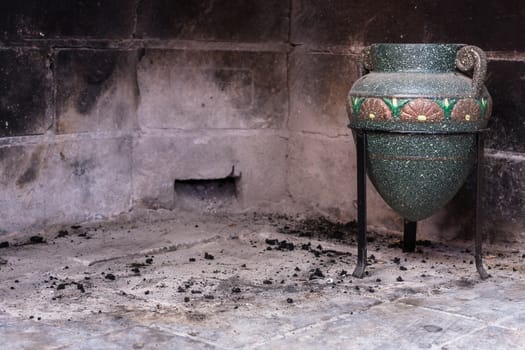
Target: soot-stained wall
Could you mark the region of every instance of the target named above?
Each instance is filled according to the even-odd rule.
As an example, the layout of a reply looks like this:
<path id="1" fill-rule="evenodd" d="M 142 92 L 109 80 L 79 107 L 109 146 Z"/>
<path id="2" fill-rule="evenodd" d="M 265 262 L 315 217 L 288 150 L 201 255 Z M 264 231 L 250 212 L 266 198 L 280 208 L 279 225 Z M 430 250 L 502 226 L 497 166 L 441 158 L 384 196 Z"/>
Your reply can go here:
<path id="1" fill-rule="evenodd" d="M 359 74 L 361 48 L 375 42 L 459 42 L 477 45 L 487 51 L 490 59 L 487 85 L 494 98 L 494 110 L 485 158 L 485 229 L 491 239 L 524 239 L 525 157 L 524 143 L 525 45 L 519 28 L 525 19 L 525 5 L 518 1 L 383 1 L 239 0 L 169 1 L 163 0 L 25 1 L 0 3 L 0 208 L 2 215 L 0 230 L 5 232 L 33 226 L 106 218 L 140 208 L 178 210 L 233 211 L 247 210 L 307 213 L 344 221 L 356 218 L 355 152 L 344 105 L 347 92 Z M 421 225 L 429 237 L 468 237 L 473 217 L 471 180 L 448 206 Z M 369 186 L 369 224 L 399 231 L 402 221 Z M 175 181 L 196 186 L 193 190 L 175 192 Z M 235 191 L 215 191 L 222 183 L 236 186 Z M 195 205 L 183 207 L 193 199 L 179 197 L 196 192 Z"/>

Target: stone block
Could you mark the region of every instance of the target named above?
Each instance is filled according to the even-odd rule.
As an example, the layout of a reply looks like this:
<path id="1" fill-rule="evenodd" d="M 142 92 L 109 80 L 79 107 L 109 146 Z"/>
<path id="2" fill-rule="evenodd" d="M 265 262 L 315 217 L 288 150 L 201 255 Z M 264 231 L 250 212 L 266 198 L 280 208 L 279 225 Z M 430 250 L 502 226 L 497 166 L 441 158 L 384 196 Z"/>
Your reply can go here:
<path id="1" fill-rule="evenodd" d="M 489 241 L 517 241 L 521 242 L 525 241 L 525 236 L 523 230 L 525 226 L 525 184 L 523 180 L 525 173 L 525 157 L 500 154 L 490 155 L 486 158 L 484 196 L 483 205 L 484 213 L 483 222 L 485 227 L 484 231 L 488 234 Z"/>
<path id="2" fill-rule="evenodd" d="M 525 95 L 525 63 L 514 61 L 494 61 L 489 63 L 488 72 L 487 86 L 493 98 L 494 104 L 492 119 L 489 123 L 490 131 L 487 138 L 486 147 L 502 150 L 518 152 L 525 152 L 525 144 L 523 141 L 525 138 L 525 102 L 523 98 Z"/>
<path id="3" fill-rule="evenodd" d="M 0 200 L 0 209 L 2 213 L 2 221 L 0 231 L 9 231 L 45 225 L 106 218 L 130 210 L 131 176 L 130 162 L 131 152 L 131 141 L 128 137 L 119 139 L 101 139 L 97 140 L 83 139 L 29 145 L 6 146 L 0 147 L 0 191 L 4 194 Z"/>
<path id="4" fill-rule="evenodd" d="M 437 2 L 430 0 L 421 2 L 413 1 L 413 13 L 423 19 L 421 28 L 424 42 L 452 42 L 476 45 L 487 51 L 504 50 L 523 50 L 525 46 L 520 30 L 525 16 L 525 3 L 518 1 L 508 1 L 502 2 L 467 0 L 463 1 L 446 0 Z"/>
<path id="5" fill-rule="evenodd" d="M 45 212 L 47 220 L 51 222 L 66 222 L 74 220 L 80 221 L 107 218 L 131 210 L 131 159 L 132 141 L 130 136 L 121 138 L 64 140 L 55 144 L 52 151 L 49 155 L 47 167 L 42 175 L 42 186 L 45 193 Z"/>
<path id="6" fill-rule="evenodd" d="M 357 63 L 353 62 L 348 56 L 340 55 L 314 54 L 310 53 L 294 52 L 290 58 L 290 106 L 289 129 L 296 131 L 305 131 L 324 134 L 332 136 L 341 135 L 348 135 L 352 132 L 347 128 L 348 118 L 345 105 L 346 97 L 353 83 L 357 78 Z"/>
<path id="7" fill-rule="evenodd" d="M 29 145 L 27 146 L 6 146 L 0 147 L 0 191 L 2 195 L 0 198 L 0 211 L 2 214 L 2 219 L 0 222 L 0 233 L 7 232 L 26 226 L 30 226 L 38 223 L 42 223 L 45 219 L 45 209 L 44 198 L 41 188 L 42 169 L 50 149 L 45 145 Z"/>
<path id="8" fill-rule="evenodd" d="M 22 38 L 34 38 L 38 39 L 53 38 L 89 37 L 100 38 L 127 38 L 132 36 L 135 6 L 135 0 L 109 0 L 101 1 L 79 0 L 71 1 L 49 0 L 44 3 L 38 0 L 25 0 L 23 1 L 3 1 L 0 7 L 0 37 L 10 40 Z"/>
<path id="9" fill-rule="evenodd" d="M 297 204 L 334 220 L 343 221 L 355 220 L 357 216 L 357 193 L 355 148 L 352 136 L 333 138 L 323 136 L 294 133 L 290 139 L 289 152 L 288 187 L 293 199 Z M 372 185 L 368 180 L 367 191 L 368 225 L 391 229 L 401 229 L 402 222 L 398 215 L 394 213 L 380 197 Z"/>
<path id="10" fill-rule="evenodd" d="M 45 51 L 27 49 L 18 49 L 16 50 L 0 50 L 0 137 L 42 134 L 52 125 L 51 101 L 52 95 L 52 83 L 51 74 L 48 68 L 49 62 Z"/>
<path id="11" fill-rule="evenodd" d="M 157 0 L 141 1 L 138 9 L 137 28 L 137 36 L 147 38 L 163 38 L 197 40 L 262 42 L 275 41 L 287 41 L 289 28 L 289 0 L 270 0 L 266 1 L 250 0 L 211 0 L 199 1 L 185 0 L 181 1 Z"/>
<path id="12" fill-rule="evenodd" d="M 237 182 L 237 200 L 240 208 L 258 208 L 286 199 L 286 151 L 287 139 L 278 135 L 244 134 L 229 132 L 208 132 L 194 133 L 176 132 L 143 135 L 136 138 L 133 153 L 133 172 L 134 204 L 151 208 L 173 208 L 177 206 L 174 190 L 174 180 L 201 180 L 226 178 L 235 169 L 234 175 L 241 176 Z"/>
<path id="13" fill-rule="evenodd" d="M 371 2 L 367 1 L 345 1 L 337 0 L 322 2 L 292 0 L 292 11 L 291 42 L 298 44 L 317 45 L 353 45 L 358 46 L 376 42 L 420 42 L 423 34 L 422 30 L 425 19 L 418 11 L 414 1 L 395 2 L 384 0 Z"/>
<path id="14" fill-rule="evenodd" d="M 358 46 L 384 42 L 456 42 L 477 45 L 486 50 L 522 50 L 525 46 L 519 29 L 525 14 L 525 4 L 519 1 L 499 2 L 459 1 L 448 0 L 439 2 L 431 0 L 417 1 L 413 0 L 398 2 L 382 0 L 372 2 L 356 0 L 350 1 L 337 0 L 321 2 L 312 0 L 306 1 L 292 0 L 292 28 L 291 41 L 298 44 L 319 45 L 347 45 Z"/>
<path id="15" fill-rule="evenodd" d="M 139 63 L 138 78 L 141 100 L 138 111 L 138 116 L 141 127 L 157 129 L 190 129 L 223 128 L 239 129 L 250 128 L 282 128 L 287 115 L 287 87 L 286 54 L 282 53 L 162 50 L 148 50 Z"/>
<path id="16" fill-rule="evenodd" d="M 522 229 L 525 225 L 525 186 L 522 180 L 525 170 L 525 156 L 502 152 L 488 152 L 485 157 L 481 192 L 482 198 L 482 214 L 480 221 L 485 238 L 492 242 L 525 242 L 525 236 Z M 473 240 L 475 233 L 475 178 L 473 173 L 453 200 L 433 216 L 422 222 L 421 228 L 422 238 L 446 240 L 459 239 Z"/>
<path id="17" fill-rule="evenodd" d="M 138 93 L 135 70 L 136 70 L 137 51 L 77 50 L 65 50 L 58 53 L 56 65 L 57 97 L 57 132 L 61 134 L 96 131 L 131 130 L 136 126 L 136 111 L 138 99 Z"/>

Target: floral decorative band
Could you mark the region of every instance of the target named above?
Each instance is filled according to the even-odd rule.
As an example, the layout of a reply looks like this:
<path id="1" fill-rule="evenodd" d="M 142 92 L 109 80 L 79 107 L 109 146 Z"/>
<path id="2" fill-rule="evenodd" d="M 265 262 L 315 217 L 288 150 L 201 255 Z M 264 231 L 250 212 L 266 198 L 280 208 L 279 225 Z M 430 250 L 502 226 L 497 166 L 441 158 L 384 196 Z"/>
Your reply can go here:
<path id="1" fill-rule="evenodd" d="M 353 118 L 355 118 L 379 121 L 384 120 L 397 121 L 424 122 L 438 122 L 444 120 L 451 120 L 461 122 L 484 120 L 488 119 L 491 113 L 492 103 L 490 97 L 483 97 L 478 99 L 470 98 L 448 98 L 438 99 L 422 98 L 408 99 L 392 97 L 393 98 L 361 97 L 350 96 L 349 105 Z"/>

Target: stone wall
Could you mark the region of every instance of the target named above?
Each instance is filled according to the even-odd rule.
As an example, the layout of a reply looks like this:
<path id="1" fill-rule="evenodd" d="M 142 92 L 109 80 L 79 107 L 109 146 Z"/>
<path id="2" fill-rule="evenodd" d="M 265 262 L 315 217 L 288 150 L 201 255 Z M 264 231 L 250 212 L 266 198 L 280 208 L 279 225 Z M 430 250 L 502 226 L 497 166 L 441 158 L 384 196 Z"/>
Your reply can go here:
<path id="1" fill-rule="evenodd" d="M 176 1 L 160 0 L 46 1 L 27 0 L 0 4 L 0 190 L 1 232 L 45 225 L 107 218 L 139 208 L 169 209 L 175 216 L 181 209 L 236 212 L 249 210 L 324 215 L 336 220 L 352 220 L 356 214 L 355 156 L 352 135 L 346 127 L 345 95 L 358 76 L 361 48 L 373 42 L 462 42 L 477 45 L 488 51 L 490 57 L 488 87 L 494 98 L 494 113 L 486 153 L 486 225 L 488 237 L 512 240 L 524 238 L 525 158 L 524 134 L 525 44 L 519 31 L 525 18 L 525 5 L 518 1 L 388 1 L 234 0 Z M 469 181 L 450 205 L 422 224 L 429 237 L 468 236 L 472 221 L 472 185 Z M 369 224 L 399 231 L 402 221 L 369 186 Z M 176 191 L 175 181 L 184 184 L 192 190 Z M 233 183 L 234 191 L 220 190 Z"/>

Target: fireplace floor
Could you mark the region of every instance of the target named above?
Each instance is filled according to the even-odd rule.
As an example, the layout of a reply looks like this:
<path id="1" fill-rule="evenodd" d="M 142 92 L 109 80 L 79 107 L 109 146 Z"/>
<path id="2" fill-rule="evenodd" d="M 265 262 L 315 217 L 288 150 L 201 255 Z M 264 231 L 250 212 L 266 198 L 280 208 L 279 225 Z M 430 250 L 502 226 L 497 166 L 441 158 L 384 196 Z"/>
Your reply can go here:
<path id="1" fill-rule="evenodd" d="M 525 255 L 516 246 L 486 245 L 485 262 L 493 278 L 481 282 L 472 261 L 471 242 L 421 242 L 416 253 L 401 253 L 398 235 L 370 234 L 368 276 L 361 280 L 351 277 L 355 262 L 356 246 L 345 227 L 331 226 L 325 222 L 300 223 L 284 217 L 251 215 L 190 217 L 176 219 L 81 225 L 35 233 L 3 235 L 0 241 L 8 241 L 9 246 L 0 249 L 0 338 L 3 349 L 228 349 L 236 348 L 296 349 L 411 349 L 428 348 L 451 349 L 514 349 L 525 343 Z"/>

